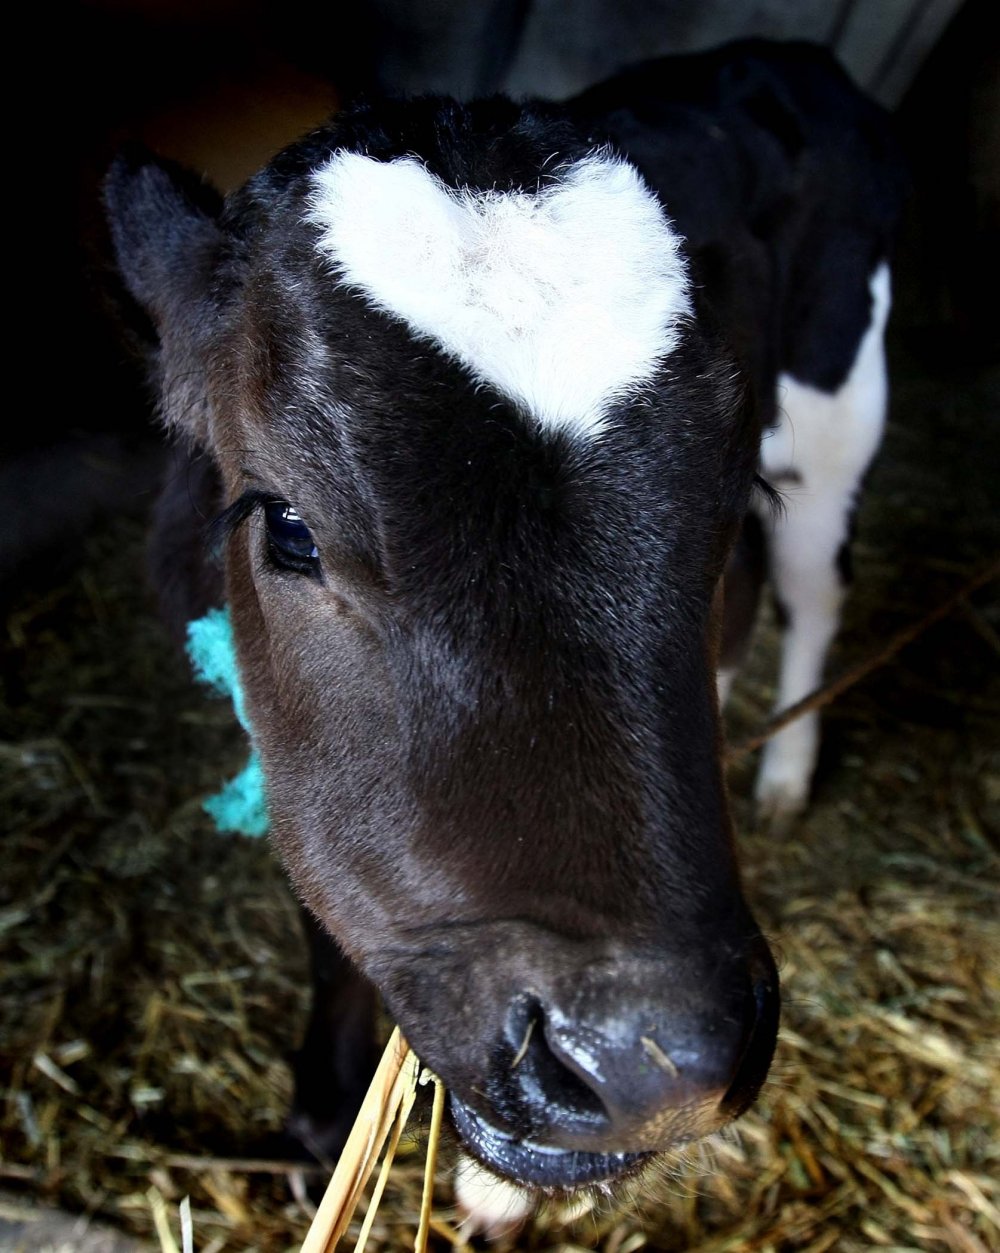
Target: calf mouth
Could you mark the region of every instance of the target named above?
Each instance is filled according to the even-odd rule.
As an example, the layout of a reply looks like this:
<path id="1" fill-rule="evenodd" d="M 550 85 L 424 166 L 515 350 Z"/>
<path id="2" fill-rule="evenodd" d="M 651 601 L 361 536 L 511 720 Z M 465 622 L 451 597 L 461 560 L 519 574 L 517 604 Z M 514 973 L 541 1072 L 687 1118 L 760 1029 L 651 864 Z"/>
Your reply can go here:
<path id="1" fill-rule="evenodd" d="M 462 1141 L 475 1158 L 492 1171 L 519 1184 L 549 1190 L 573 1190 L 591 1185 L 624 1179 L 655 1157 L 653 1152 L 598 1153 L 563 1149 L 520 1139 L 491 1125 L 451 1094 L 449 1098 L 452 1119 Z"/>

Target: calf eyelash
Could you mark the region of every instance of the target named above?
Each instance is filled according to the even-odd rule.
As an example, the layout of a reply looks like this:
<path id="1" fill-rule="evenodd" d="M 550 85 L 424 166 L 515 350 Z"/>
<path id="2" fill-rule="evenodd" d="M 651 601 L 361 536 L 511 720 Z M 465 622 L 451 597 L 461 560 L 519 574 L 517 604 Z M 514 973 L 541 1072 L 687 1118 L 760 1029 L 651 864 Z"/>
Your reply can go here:
<path id="1" fill-rule="evenodd" d="M 209 547 L 214 552 L 218 552 L 231 537 L 255 510 L 277 499 L 273 495 L 257 490 L 249 490 L 243 494 L 210 523 L 207 532 Z"/>

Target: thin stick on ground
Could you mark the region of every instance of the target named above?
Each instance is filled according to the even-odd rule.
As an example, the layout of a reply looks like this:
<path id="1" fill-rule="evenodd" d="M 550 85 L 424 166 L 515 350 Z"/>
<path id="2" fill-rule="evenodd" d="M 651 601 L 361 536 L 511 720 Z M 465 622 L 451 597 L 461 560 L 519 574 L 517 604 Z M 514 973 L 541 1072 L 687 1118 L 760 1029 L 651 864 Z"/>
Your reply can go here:
<path id="1" fill-rule="evenodd" d="M 261 1159 L 202 1156 L 187 1154 L 171 1154 L 163 1157 L 151 1153 L 149 1161 L 154 1164 L 159 1163 L 168 1168 L 197 1173 L 220 1171 L 235 1174 L 289 1175 L 300 1174 L 308 1176 L 323 1175 L 329 1172 L 318 1163 Z M 124 1157 L 128 1160 L 138 1160 L 135 1154 L 111 1150 L 106 1154 L 109 1158 Z"/>
<path id="2" fill-rule="evenodd" d="M 806 714 L 828 705 L 875 670 L 891 661 L 899 652 L 937 622 L 945 618 L 963 603 L 971 594 L 1000 577 L 1000 561 L 994 561 L 982 569 L 953 594 L 922 618 L 897 632 L 884 647 L 831 681 L 787 708 L 768 722 L 760 732 L 727 749 L 727 760 L 731 762 L 737 760 L 758 748 L 784 728 Z"/>

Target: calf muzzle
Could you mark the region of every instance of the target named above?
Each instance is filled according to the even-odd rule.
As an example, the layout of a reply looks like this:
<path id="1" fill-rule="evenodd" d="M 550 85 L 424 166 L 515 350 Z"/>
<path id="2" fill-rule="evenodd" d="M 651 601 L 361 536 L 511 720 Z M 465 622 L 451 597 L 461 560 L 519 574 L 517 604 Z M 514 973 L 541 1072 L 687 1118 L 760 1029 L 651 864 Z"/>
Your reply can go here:
<path id="1" fill-rule="evenodd" d="M 763 941 L 756 940 L 747 953 L 708 968 L 700 955 L 669 961 L 653 958 L 597 959 L 551 979 L 539 974 L 520 983 L 532 989 L 505 994 L 506 1009 L 483 1005 L 476 1060 L 470 1062 L 468 1041 L 458 1080 L 450 1083 L 452 1119 L 464 1144 L 487 1167 L 524 1185 L 568 1189 L 627 1175 L 656 1153 L 667 1151 L 713 1132 L 748 1108 L 764 1081 L 775 1043 L 778 1017 L 778 982 L 773 962 Z M 425 1057 L 447 1077 L 449 1058 Z M 480 986 L 491 977 L 481 973 Z"/>

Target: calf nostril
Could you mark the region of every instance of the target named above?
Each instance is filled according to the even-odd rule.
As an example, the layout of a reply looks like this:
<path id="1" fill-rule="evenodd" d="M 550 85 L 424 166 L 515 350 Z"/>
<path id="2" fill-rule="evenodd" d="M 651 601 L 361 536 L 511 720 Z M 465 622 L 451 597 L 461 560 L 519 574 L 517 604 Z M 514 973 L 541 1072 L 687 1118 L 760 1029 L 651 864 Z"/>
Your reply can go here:
<path id="1" fill-rule="evenodd" d="M 538 1012 L 536 1008 L 528 1019 L 523 1038 L 514 1055 L 510 1065 L 512 1070 L 517 1068 L 517 1067 L 527 1054 L 535 1027 L 537 1026 L 539 1021 Z"/>
<path id="2" fill-rule="evenodd" d="M 513 1008 L 507 1022 L 504 1074 L 499 1086 L 505 1093 L 500 1110 L 522 1133 L 537 1134 L 546 1131 L 551 1124 L 561 1122 L 593 1128 L 608 1121 L 605 1106 L 595 1089 L 597 1081 L 560 1048 L 542 1005 L 535 998 L 524 998 Z"/>
<path id="3" fill-rule="evenodd" d="M 754 1102 L 766 1077 L 775 1048 L 780 1012 L 780 996 L 772 965 L 770 973 L 756 979 L 753 984 L 753 1019 L 746 1045 L 738 1061 L 735 1075 L 720 1103 L 720 1110 L 728 1117 L 737 1118 Z"/>

